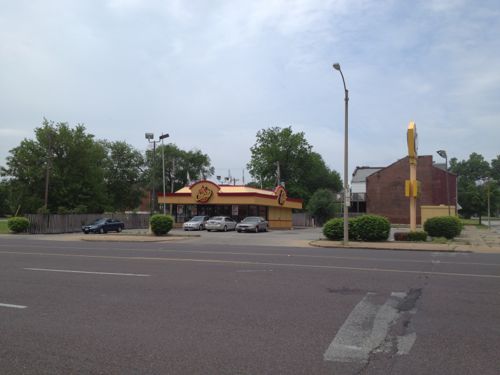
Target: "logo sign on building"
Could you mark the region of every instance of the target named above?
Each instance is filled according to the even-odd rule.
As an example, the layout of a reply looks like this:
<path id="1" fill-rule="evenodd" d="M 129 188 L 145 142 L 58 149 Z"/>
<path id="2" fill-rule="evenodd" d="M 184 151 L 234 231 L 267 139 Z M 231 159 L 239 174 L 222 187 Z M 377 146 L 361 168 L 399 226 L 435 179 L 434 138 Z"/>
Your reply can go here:
<path id="1" fill-rule="evenodd" d="M 279 205 L 284 205 L 287 199 L 287 194 L 283 186 L 278 186 L 275 190 L 275 194 L 277 198 L 277 201 Z"/>
<path id="2" fill-rule="evenodd" d="M 197 191 L 195 195 L 195 199 L 196 201 L 201 203 L 205 203 L 209 201 L 213 194 L 212 188 L 211 190 L 210 187 L 206 185 L 201 185 L 201 186 Z"/>

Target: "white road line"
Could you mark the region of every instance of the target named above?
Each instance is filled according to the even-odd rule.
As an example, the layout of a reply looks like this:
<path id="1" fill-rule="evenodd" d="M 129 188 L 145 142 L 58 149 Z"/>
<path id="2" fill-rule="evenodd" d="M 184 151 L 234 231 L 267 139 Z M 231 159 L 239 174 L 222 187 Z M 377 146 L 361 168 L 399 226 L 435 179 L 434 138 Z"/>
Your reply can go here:
<path id="1" fill-rule="evenodd" d="M 238 270 L 235 272 L 242 273 L 246 273 L 263 272 L 273 272 L 273 270 L 271 269 L 262 269 L 260 270 Z"/>
<path id="2" fill-rule="evenodd" d="M 39 271 L 55 272 L 68 273 L 90 274 L 106 275 L 119 276 L 129 276 L 144 277 L 148 277 L 151 275 L 145 274 L 141 274 L 121 273 L 99 272 L 84 271 L 70 270 L 49 269 L 35 268 L 23 268 L 24 270 Z"/>
<path id="3" fill-rule="evenodd" d="M 437 261 L 429 260 L 402 259 L 400 258 L 379 258 L 373 257 L 351 256 L 322 255 L 302 254 L 288 254 L 270 253 L 248 252 L 234 252 L 212 251 L 205 251 L 169 249 L 161 248 L 163 249 L 124 248 L 120 248 L 120 251 L 160 251 L 163 253 L 195 254 L 212 255 L 235 255 L 254 256 L 298 258 L 338 259 L 343 260 L 359 260 L 371 262 L 409 263 L 433 264 Z M 464 265 L 475 265 L 491 267 L 500 267 L 500 263 L 465 262 L 458 262 L 441 260 L 436 262 L 441 264 Z M 460 255 L 468 257 L 471 253 L 431 253 L 431 257 L 447 257 Z M 50 250 L 89 250 L 89 248 L 83 247 L 59 247 L 51 246 Z M 29 248 L 34 248 L 47 249 L 47 246 L 40 246 L 30 245 Z M 100 247 L 94 247 L 90 250 L 108 250 L 108 248 Z M 0 247 L 13 247 L 9 244 L 0 244 Z M 13 253 L 6 251 L 0 251 L 0 253 Z"/>
<path id="4" fill-rule="evenodd" d="M 369 292 L 356 306 L 343 324 L 332 342 L 324 354 L 325 361 L 352 362 L 358 362 L 365 363 L 368 359 L 371 352 L 377 348 L 381 348 L 391 326 L 398 318 L 400 314 L 397 309 L 398 304 L 406 297 L 406 293 L 393 293 L 382 306 L 378 306 L 374 301 L 375 294 Z"/>
<path id="5" fill-rule="evenodd" d="M 198 263 L 228 265 L 254 265 L 274 267 L 307 268 L 315 269 L 346 270 L 370 272 L 393 273 L 443 276 L 460 277 L 489 278 L 500 279 L 500 275 L 484 274 L 475 274 L 429 271 L 390 269 L 386 268 L 350 267 L 345 266 L 313 265 L 304 264 L 284 263 L 261 262 L 247 261 L 237 261 L 201 259 L 181 258 L 153 257 L 119 256 L 92 255 L 76 254 L 44 253 L 29 252 L 8 251 L 0 251 L 0 254 L 27 255 L 45 256 L 68 257 L 102 259 L 129 260 L 157 261 L 174 262 Z"/>
<path id="6" fill-rule="evenodd" d="M 0 307 L 15 308 L 20 309 L 24 309 L 28 307 L 26 306 L 20 305 L 8 304 L 0 303 Z"/>

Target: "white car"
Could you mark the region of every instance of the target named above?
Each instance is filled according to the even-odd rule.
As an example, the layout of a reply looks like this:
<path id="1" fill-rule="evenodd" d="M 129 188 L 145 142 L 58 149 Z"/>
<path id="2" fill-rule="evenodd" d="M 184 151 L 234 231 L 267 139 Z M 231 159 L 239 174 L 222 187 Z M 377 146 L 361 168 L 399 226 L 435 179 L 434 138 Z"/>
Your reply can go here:
<path id="1" fill-rule="evenodd" d="M 209 216 L 195 216 L 183 224 L 183 228 L 185 231 L 192 230 L 204 230 L 206 226 L 207 221 L 209 220 Z"/>
<path id="2" fill-rule="evenodd" d="M 234 230 L 236 226 L 237 222 L 233 219 L 229 217 L 225 216 L 216 216 L 211 218 L 207 221 L 206 226 L 207 231 L 223 231 Z"/>

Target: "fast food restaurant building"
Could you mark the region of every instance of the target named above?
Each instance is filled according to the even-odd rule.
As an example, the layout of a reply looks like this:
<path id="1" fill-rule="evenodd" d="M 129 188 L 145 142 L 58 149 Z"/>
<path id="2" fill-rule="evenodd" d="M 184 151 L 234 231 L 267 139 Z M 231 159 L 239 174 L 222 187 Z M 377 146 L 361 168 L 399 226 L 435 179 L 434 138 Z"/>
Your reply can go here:
<path id="1" fill-rule="evenodd" d="M 248 216 L 260 216 L 268 220 L 270 229 L 292 229 L 292 209 L 302 209 L 302 200 L 288 197 L 286 191 L 281 185 L 272 190 L 267 190 L 238 185 L 219 185 L 209 180 L 202 180 L 181 189 L 173 193 L 158 196 L 158 203 L 172 205 L 172 212 L 176 224 L 180 224 L 197 215 L 218 216 L 228 216 L 238 221 Z"/>

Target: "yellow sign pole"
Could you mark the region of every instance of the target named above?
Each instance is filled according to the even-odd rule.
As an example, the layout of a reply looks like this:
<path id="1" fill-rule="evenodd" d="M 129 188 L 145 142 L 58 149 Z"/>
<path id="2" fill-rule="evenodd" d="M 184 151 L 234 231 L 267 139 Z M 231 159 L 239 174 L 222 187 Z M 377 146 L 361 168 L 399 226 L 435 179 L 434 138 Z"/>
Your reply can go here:
<path id="1" fill-rule="evenodd" d="M 417 172 L 416 170 L 417 166 L 415 162 L 414 164 L 410 164 L 410 179 L 411 183 L 410 206 L 410 230 L 412 231 L 416 231 L 416 197 L 414 193 L 414 191 L 416 187 L 416 180 Z"/>
<path id="2" fill-rule="evenodd" d="M 408 126 L 407 134 L 407 138 L 410 169 L 410 181 L 406 184 L 410 186 L 407 190 L 410 200 L 410 231 L 416 231 L 417 195 L 418 184 L 417 181 L 417 171 L 418 149 L 417 136 L 416 125 L 414 122 L 410 122 Z"/>

